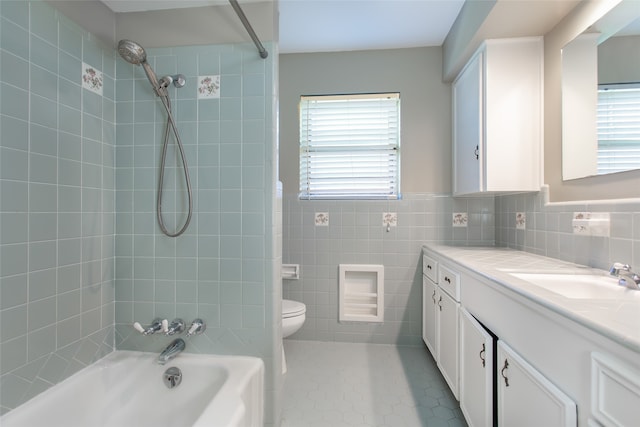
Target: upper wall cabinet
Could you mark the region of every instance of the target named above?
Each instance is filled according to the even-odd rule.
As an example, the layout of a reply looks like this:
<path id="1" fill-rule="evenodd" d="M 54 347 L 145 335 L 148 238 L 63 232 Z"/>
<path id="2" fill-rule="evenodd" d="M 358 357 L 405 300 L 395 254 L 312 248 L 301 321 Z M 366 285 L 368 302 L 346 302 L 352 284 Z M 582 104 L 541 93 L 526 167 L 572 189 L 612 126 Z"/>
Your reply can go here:
<path id="1" fill-rule="evenodd" d="M 543 42 L 541 37 L 520 38 L 486 40 L 453 83 L 453 193 L 457 196 L 485 193 L 504 193 L 540 191 L 541 182 L 543 85 Z"/>

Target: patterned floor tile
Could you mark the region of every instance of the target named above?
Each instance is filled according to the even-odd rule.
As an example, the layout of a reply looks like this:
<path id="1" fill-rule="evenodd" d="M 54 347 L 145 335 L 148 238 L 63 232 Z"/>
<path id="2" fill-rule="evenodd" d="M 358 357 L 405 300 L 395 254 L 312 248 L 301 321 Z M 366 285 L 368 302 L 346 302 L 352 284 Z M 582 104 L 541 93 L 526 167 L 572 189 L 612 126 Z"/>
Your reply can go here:
<path id="1" fill-rule="evenodd" d="M 288 370 L 285 378 L 284 389 L 282 427 L 466 427 L 467 425 L 456 401 L 426 348 L 368 344 L 286 340 L 284 344 Z"/>

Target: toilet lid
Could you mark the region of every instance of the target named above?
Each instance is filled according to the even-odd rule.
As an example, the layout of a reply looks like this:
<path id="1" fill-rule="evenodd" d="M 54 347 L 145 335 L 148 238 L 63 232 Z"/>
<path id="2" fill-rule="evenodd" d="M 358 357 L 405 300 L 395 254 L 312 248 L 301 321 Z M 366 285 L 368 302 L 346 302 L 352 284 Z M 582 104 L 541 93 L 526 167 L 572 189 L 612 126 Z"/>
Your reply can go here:
<path id="1" fill-rule="evenodd" d="M 306 307 L 303 303 L 296 301 L 284 299 L 282 301 L 282 314 L 284 318 L 293 317 L 301 315 L 306 312 Z"/>

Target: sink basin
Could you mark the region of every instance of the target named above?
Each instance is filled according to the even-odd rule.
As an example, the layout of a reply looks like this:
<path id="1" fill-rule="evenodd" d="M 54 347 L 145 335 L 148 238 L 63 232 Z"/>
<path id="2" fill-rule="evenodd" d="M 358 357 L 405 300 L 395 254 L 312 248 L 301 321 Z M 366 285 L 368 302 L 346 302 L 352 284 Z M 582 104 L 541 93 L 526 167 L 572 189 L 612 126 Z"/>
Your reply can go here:
<path id="1" fill-rule="evenodd" d="M 597 275 L 579 275 L 557 274 L 533 273 L 511 273 L 513 276 L 526 281 L 550 291 L 568 298 L 577 299 L 618 299 L 624 297 L 625 288 L 617 284 L 617 279 L 613 277 Z"/>

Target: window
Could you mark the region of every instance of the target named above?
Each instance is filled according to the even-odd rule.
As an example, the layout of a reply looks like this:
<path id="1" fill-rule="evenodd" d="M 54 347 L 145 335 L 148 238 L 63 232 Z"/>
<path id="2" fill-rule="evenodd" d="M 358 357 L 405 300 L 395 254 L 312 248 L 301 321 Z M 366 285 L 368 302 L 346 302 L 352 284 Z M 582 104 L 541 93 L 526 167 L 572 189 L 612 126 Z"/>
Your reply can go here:
<path id="1" fill-rule="evenodd" d="M 400 199 L 400 169 L 399 165 L 400 151 L 400 98 L 398 93 L 326 96 L 302 96 L 300 106 L 300 199 Z"/>
<path id="2" fill-rule="evenodd" d="M 625 171 L 631 169 L 640 168 L 640 119 L 640 84 L 599 85 L 598 94 L 597 124 L 598 134 L 598 174 L 602 174 Z"/>

